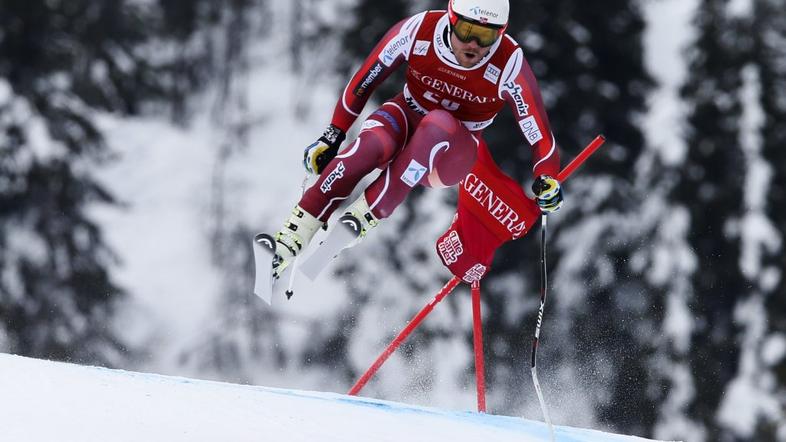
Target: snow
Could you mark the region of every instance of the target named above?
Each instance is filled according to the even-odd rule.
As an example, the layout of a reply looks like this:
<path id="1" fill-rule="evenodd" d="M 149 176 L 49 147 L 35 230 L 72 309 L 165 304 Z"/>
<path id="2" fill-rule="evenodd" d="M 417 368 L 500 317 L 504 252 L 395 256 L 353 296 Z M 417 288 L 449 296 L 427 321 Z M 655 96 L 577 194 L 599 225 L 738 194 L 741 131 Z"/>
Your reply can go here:
<path id="1" fill-rule="evenodd" d="M 766 416 L 771 420 L 777 421 L 780 413 L 779 401 L 768 391 L 774 384 L 771 373 L 767 373 L 760 367 L 762 360 L 759 356 L 767 324 L 759 319 L 766 316 L 763 295 L 755 294 L 748 299 L 737 304 L 734 314 L 735 322 L 744 326 L 743 341 L 741 347 L 740 366 L 737 377 L 730 382 L 719 408 L 718 415 L 719 422 L 739 435 L 751 437 L 759 421 L 760 416 Z"/>
<path id="2" fill-rule="evenodd" d="M 230 441 L 322 441 L 436 441 L 475 442 L 482 440 L 532 442 L 549 440 L 545 423 L 466 411 L 456 412 L 336 394 L 268 388 L 73 365 L 0 354 L 0 389 L 3 399 L 0 403 L 0 426 L 3 430 L 3 440 L 34 442 L 68 442 L 164 440 L 169 442 Z M 646 439 L 567 427 L 556 427 L 556 437 L 559 442 L 642 441 Z"/>
<path id="3" fill-rule="evenodd" d="M 245 225 L 256 231 L 273 231 L 298 200 L 303 173 L 300 163 L 301 147 L 310 143 L 328 119 L 335 96 L 328 84 L 315 88 L 312 100 L 321 111 L 302 121 L 291 112 L 270 107 L 273 102 L 288 110 L 294 106 L 291 93 L 299 80 L 282 64 L 252 70 L 247 82 L 255 86 L 241 92 L 248 95 L 248 112 L 249 138 L 246 144 L 232 144 L 228 155 L 220 150 L 227 142 L 225 132 L 211 118 L 213 96 L 203 97 L 204 104 L 188 126 L 183 127 L 155 118 L 118 118 L 113 115 L 100 115 L 97 121 L 118 159 L 100 170 L 98 177 L 125 206 L 121 207 L 94 207 L 91 212 L 103 224 L 107 241 L 122 261 L 114 274 L 122 287 L 128 288 L 131 298 L 121 318 L 123 335 L 135 343 L 156 342 L 152 352 L 147 358 L 150 368 L 170 374 L 184 374 L 184 369 L 178 359 L 182 351 L 203 337 L 207 326 L 217 314 L 216 309 L 224 290 L 222 268 L 213 262 L 215 250 L 210 235 L 215 222 L 217 198 L 223 198 L 221 217 L 226 226 Z M 290 302 L 274 301 L 274 308 L 307 321 L 341 307 L 341 292 L 328 276 L 315 285 L 304 281 L 299 287 L 306 294 L 318 286 L 322 295 L 317 299 L 297 296 Z M 294 336 L 305 329 L 289 329 L 288 336 Z M 284 327 L 299 321 L 286 321 Z"/>
<path id="4" fill-rule="evenodd" d="M 786 355 L 786 335 L 779 332 L 768 337 L 762 345 L 762 354 L 763 362 L 769 366 L 773 366 L 780 362 Z"/>

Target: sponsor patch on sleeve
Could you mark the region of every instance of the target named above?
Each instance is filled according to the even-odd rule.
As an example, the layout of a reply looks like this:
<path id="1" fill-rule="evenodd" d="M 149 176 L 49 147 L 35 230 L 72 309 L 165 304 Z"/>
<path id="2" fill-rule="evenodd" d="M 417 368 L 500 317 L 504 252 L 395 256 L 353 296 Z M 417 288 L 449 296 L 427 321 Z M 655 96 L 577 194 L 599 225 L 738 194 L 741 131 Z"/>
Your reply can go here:
<path id="1" fill-rule="evenodd" d="M 381 73 L 383 69 L 382 65 L 378 61 L 374 65 L 369 68 L 364 77 L 362 82 L 357 86 L 353 92 L 354 95 L 358 97 L 362 97 L 366 94 L 367 90 L 374 82 Z"/>
<path id="2" fill-rule="evenodd" d="M 533 146 L 544 137 L 536 121 L 534 116 L 530 116 L 519 121 L 520 128 L 523 134 L 529 143 Z"/>
<path id="3" fill-rule="evenodd" d="M 387 44 L 379 55 L 379 59 L 385 66 L 389 67 L 395 60 L 399 56 L 407 50 L 410 39 L 409 35 L 399 35 Z"/>

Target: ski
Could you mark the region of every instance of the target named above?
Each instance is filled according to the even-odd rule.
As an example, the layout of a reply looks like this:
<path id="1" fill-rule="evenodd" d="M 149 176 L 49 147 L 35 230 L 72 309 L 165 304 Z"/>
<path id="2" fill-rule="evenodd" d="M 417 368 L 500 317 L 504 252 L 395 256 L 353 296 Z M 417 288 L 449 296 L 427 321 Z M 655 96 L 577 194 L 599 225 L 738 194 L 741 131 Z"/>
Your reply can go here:
<path id="1" fill-rule="evenodd" d="M 273 289 L 273 285 L 275 281 L 273 274 L 273 263 L 275 256 L 276 243 L 272 235 L 261 233 L 255 236 L 253 242 L 253 249 L 255 265 L 255 273 L 254 294 L 259 297 L 267 303 L 271 304 Z"/>
<path id="2" fill-rule="evenodd" d="M 360 221 L 354 216 L 350 214 L 345 214 L 340 218 L 336 226 L 329 232 L 325 238 L 311 254 L 303 257 L 303 261 L 299 265 L 298 269 L 313 282 L 325 267 L 344 249 L 352 246 L 354 241 L 360 236 L 362 227 Z"/>

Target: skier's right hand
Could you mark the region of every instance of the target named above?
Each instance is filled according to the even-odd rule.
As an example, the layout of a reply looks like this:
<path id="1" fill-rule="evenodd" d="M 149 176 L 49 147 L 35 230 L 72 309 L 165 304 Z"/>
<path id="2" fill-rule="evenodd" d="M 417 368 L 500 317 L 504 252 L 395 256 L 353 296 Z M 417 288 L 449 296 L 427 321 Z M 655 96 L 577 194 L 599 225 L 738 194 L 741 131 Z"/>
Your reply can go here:
<path id="1" fill-rule="evenodd" d="M 344 140 L 346 136 L 341 129 L 331 124 L 326 129 L 322 136 L 318 140 L 307 147 L 304 151 L 303 163 L 307 172 L 313 174 L 320 174 L 330 161 L 337 155 L 339 147 Z"/>

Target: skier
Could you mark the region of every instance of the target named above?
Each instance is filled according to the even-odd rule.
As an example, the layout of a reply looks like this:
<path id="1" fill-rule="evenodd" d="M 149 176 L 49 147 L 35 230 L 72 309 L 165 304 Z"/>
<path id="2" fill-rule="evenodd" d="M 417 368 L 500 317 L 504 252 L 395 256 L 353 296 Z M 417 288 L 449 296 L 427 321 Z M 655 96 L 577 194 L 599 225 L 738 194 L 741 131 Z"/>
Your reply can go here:
<path id="1" fill-rule="evenodd" d="M 558 210 L 564 202 L 561 187 L 555 177 L 559 169 L 559 155 L 536 81 L 519 45 L 505 31 L 508 25 L 509 0 L 449 0 L 447 11 L 425 11 L 399 22 L 388 31 L 347 85 L 336 105 L 331 123 L 320 138 L 305 149 L 303 163 L 308 173 L 319 175 L 315 184 L 306 191 L 275 238 L 272 278 L 278 278 L 365 175 L 378 168 L 383 171 L 347 209 L 342 221 L 353 220 L 359 240 L 391 214 L 416 184 L 437 187 L 454 186 L 473 168 L 479 146 L 486 146 L 481 134 L 507 102 L 511 108 L 520 132 L 532 149 L 534 183 L 532 188 L 539 206 L 546 213 Z M 402 92 L 382 105 L 363 122 L 358 138 L 340 150 L 346 135 L 375 89 L 402 64 L 407 64 L 406 79 Z"/>

